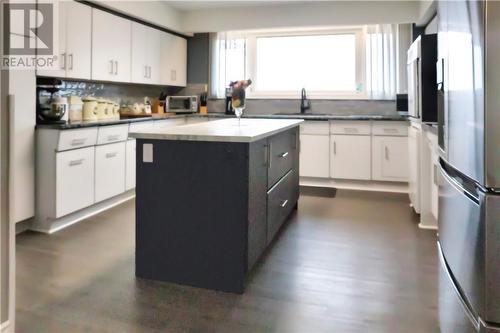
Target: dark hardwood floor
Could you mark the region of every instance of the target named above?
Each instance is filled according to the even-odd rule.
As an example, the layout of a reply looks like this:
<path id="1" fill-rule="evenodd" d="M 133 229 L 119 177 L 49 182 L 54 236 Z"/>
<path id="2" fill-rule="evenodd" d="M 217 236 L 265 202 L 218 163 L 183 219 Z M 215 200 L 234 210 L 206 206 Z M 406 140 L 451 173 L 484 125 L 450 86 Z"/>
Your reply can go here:
<path id="1" fill-rule="evenodd" d="M 437 264 L 435 232 L 417 229 L 417 217 L 411 212 L 406 195 L 347 191 L 339 190 L 335 198 L 301 195 L 298 209 L 273 245 L 250 275 L 246 292 L 242 296 L 170 284 L 136 279 L 134 273 L 134 201 L 129 202 L 50 236 L 28 232 L 17 237 L 17 332 L 25 333 L 132 332 L 399 332 L 417 333 L 437 332 Z"/>

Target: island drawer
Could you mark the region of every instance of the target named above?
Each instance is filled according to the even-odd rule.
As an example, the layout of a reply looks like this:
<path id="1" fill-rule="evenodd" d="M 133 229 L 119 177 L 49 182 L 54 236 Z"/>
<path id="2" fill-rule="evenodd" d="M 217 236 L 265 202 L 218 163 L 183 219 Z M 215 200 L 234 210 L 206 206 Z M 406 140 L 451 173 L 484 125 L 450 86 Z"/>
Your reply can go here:
<path id="1" fill-rule="evenodd" d="M 292 169 L 295 155 L 297 150 L 297 130 L 290 130 L 269 138 L 268 143 L 269 164 L 268 173 L 268 188 L 272 187 L 279 180 L 289 171 Z"/>
<path id="2" fill-rule="evenodd" d="M 294 187 L 294 181 L 295 177 L 294 176 L 295 170 L 290 170 L 279 182 L 268 191 L 267 218 L 267 243 L 270 243 L 292 210 L 296 202 L 297 192 Z"/>

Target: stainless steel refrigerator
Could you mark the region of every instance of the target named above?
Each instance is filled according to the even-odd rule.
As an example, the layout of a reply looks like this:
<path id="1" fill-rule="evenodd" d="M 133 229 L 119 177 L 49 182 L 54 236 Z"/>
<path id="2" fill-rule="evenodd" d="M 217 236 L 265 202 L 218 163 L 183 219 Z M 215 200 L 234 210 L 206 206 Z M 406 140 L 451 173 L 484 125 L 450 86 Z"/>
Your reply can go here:
<path id="1" fill-rule="evenodd" d="M 441 332 L 500 332 L 500 1 L 463 1 L 438 1 L 438 18 L 439 22 L 437 75 L 438 91 L 438 134 L 441 158 L 441 180 L 439 194 L 439 253 L 441 261 L 439 288 L 439 313 Z"/>

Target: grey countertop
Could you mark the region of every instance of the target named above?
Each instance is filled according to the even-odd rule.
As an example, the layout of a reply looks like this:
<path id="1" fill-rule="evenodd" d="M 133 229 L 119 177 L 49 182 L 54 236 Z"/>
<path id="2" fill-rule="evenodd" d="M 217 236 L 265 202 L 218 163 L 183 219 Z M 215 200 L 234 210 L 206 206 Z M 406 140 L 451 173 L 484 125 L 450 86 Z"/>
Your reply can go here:
<path id="1" fill-rule="evenodd" d="M 130 137 L 140 139 L 193 141 L 226 142 L 241 142 L 245 143 L 257 141 L 300 125 L 303 120 L 299 119 L 241 119 L 241 121 L 233 118 L 229 119 L 222 119 L 215 121 L 179 126 L 174 126 L 169 128 L 138 131 L 129 133 Z"/>
<path id="2" fill-rule="evenodd" d="M 279 113 L 275 114 L 263 114 L 259 115 L 255 114 L 247 115 L 243 114 L 243 118 L 256 119 L 296 119 L 320 121 L 337 120 L 362 120 L 385 121 L 408 121 L 407 117 L 396 115 L 351 115 L 319 114 L 308 113 L 310 114 L 291 113 L 287 114 L 283 113 Z M 105 126 L 147 121 L 158 120 L 182 118 L 188 116 L 188 117 L 229 118 L 235 118 L 235 116 L 227 115 L 223 113 L 210 113 L 207 115 L 197 114 L 182 115 L 184 114 L 171 116 L 164 118 L 154 118 L 150 117 L 136 118 L 129 118 L 117 120 L 99 121 L 88 121 L 68 123 L 58 124 L 37 124 L 35 128 L 46 129 L 53 129 L 62 130 L 98 126 Z"/>

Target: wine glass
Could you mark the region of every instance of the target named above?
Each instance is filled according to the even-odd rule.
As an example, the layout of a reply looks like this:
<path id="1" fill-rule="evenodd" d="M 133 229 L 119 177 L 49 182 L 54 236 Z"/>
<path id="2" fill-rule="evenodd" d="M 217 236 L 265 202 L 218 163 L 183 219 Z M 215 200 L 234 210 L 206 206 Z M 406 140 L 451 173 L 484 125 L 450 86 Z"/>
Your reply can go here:
<path id="1" fill-rule="evenodd" d="M 245 106 L 243 105 L 239 107 L 236 107 L 234 108 L 236 117 L 237 117 L 238 121 L 238 124 L 240 127 L 241 117 L 243 114 L 243 113 Z"/>

